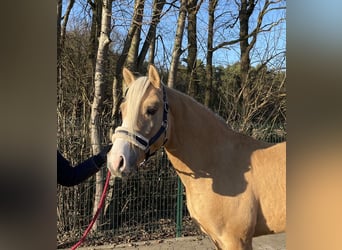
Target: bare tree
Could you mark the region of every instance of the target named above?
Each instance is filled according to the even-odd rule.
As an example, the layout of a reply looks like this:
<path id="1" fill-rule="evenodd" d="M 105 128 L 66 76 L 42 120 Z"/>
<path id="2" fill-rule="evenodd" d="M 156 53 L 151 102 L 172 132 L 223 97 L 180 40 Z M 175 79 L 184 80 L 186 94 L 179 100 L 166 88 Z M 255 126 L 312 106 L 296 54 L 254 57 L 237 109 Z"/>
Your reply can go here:
<path id="1" fill-rule="evenodd" d="M 187 34 L 188 40 L 188 49 L 187 66 L 188 64 L 187 70 L 189 79 L 188 80 L 188 94 L 191 96 L 195 96 L 195 89 L 196 73 L 197 51 L 197 13 L 199 8 L 197 5 L 197 0 L 189 0 L 187 1 L 188 23 L 188 30 Z"/>
<path id="2" fill-rule="evenodd" d="M 62 11 L 63 1 L 61 0 L 57 0 L 57 84 L 61 84 L 62 74 L 62 65 L 61 58 L 65 40 L 66 33 L 66 29 L 71 11 L 74 5 L 75 1 L 76 0 L 70 0 L 69 2 L 66 10 L 64 16 L 62 16 Z"/>
<path id="3" fill-rule="evenodd" d="M 137 59 L 137 67 L 138 71 L 142 70 L 143 61 L 145 60 L 148 49 L 150 49 L 149 63 L 152 64 L 154 63 L 154 55 L 155 45 L 156 33 L 157 25 L 159 24 L 161 17 L 162 10 L 166 2 L 165 0 L 154 0 L 153 3 L 152 20 L 145 40 L 139 55 Z"/>
<path id="4" fill-rule="evenodd" d="M 249 35 L 249 20 L 254 11 L 255 5 L 256 0 L 241 0 L 241 4 L 239 12 L 240 34 L 239 33 L 240 41 L 240 64 L 241 78 L 242 86 L 245 82 L 246 83 L 249 70 L 250 66 L 250 58 L 249 56 L 251 49 L 255 43 L 256 39 L 256 32 L 253 36 L 253 42 L 249 43 L 249 39 L 248 41 Z"/>
<path id="5" fill-rule="evenodd" d="M 63 17 L 63 22 L 61 28 L 61 47 L 64 47 L 65 36 L 66 34 L 66 29 L 68 22 L 70 14 L 71 11 L 74 5 L 75 1 L 76 0 L 69 0 L 69 2 L 64 16 Z"/>
<path id="6" fill-rule="evenodd" d="M 93 154 L 99 153 L 101 149 L 101 141 L 102 141 L 100 128 L 99 123 L 100 110 L 101 110 L 103 102 L 104 89 L 104 85 L 106 81 L 106 72 L 105 68 L 106 62 L 108 55 L 108 46 L 110 42 L 109 33 L 110 35 L 111 21 L 111 11 L 112 0 L 103 0 L 102 14 L 101 23 L 101 31 L 99 39 L 99 43 L 96 60 L 95 74 L 94 85 L 94 96 L 91 108 L 91 113 L 89 127 L 90 125 L 90 136 Z M 93 214 L 95 214 L 99 203 L 103 188 L 103 172 L 99 171 L 96 175 L 96 187 L 94 203 L 94 207 Z M 94 225 L 93 229 L 96 230 L 98 225 L 98 220 Z"/>
<path id="7" fill-rule="evenodd" d="M 186 5 L 187 1 L 185 0 L 181 0 L 181 3 L 179 13 L 175 38 L 173 47 L 171 63 L 168 78 L 168 83 L 167 83 L 170 88 L 174 88 L 175 80 L 177 76 L 177 70 L 179 62 L 180 56 L 182 53 L 182 48 L 181 50 L 185 24 L 186 14 L 187 13 L 186 9 Z"/>
<path id="8" fill-rule="evenodd" d="M 93 71 L 93 77 L 95 74 L 96 56 L 97 52 L 100 33 L 101 25 L 102 5 L 102 0 L 87 0 L 87 3 L 90 5 L 92 13 L 91 27 L 89 39 L 89 55 L 88 57 L 91 63 Z"/>
<path id="9" fill-rule="evenodd" d="M 208 98 L 210 95 L 208 90 L 210 85 L 210 66 L 208 62 L 208 55 L 222 48 L 229 48 L 230 46 L 239 45 L 239 56 L 240 60 L 239 65 L 239 78 L 236 82 L 237 86 L 240 91 L 236 94 L 234 103 L 238 107 L 236 111 L 239 110 L 237 115 L 240 116 L 242 122 L 241 127 L 242 129 L 247 126 L 248 117 L 250 117 L 251 106 L 249 100 L 254 88 L 250 79 L 251 61 L 251 51 L 255 46 L 260 34 L 271 31 L 276 26 L 285 20 L 280 16 L 278 20 L 267 23 L 264 22 L 265 16 L 272 11 L 286 9 L 282 4 L 283 0 L 270 1 L 266 0 L 263 2 L 256 0 L 241 0 L 235 1 L 238 11 L 236 12 L 223 12 L 220 16 L 225 16 L 229 13 L 230 17 L 225 19 L 226 24 L 220 26 L 227 27 L 231 30 L 233 35 L 236 28 L 236 24 L 238 23 L 238 34 L 236 38 L 221 42 L 211 48 L 207 47 L 207 81 L 209 81 L 207 84 L 206 103 L 209 103 Z M 278 52 L 264 59 L 263 66 L 279 54 Z M 261 5 L 260 9 L 256 8 L 257 4 Z M 256 15 L 257 17 L 255 22 L 254 20 Z M 210 3 L 209 5 L 209 13 L 210 11 Z M 263 67 L 259 67 L 260 70 Z M 210 27 L 208 31 L 210 32 Z"/>
<path id="10" fill-rule="evenodd" d="M 264 16 L 273 9 L 269 9 L 270 5 L 280 2 L 280 0 L 274 1 L 265 0 L 264 4 L 261 10 L 258 15 L 257 22 L 255 27 L 251 33 L 249 33 L 249 27 L 250 19 L 255 9 L 256 4 L 259 0 L 241 0 L 239 15 L 240 31 L 239 35 L 240 45 L 240 60 L 241 90 L 238 101 L 241 107 L 243 120 L 246 121 L 247 113 L 247 107 L 245 107 L 250 105 L 248 101 L 250 93 L 253 88 L 250 83 L 248 79 L 251 65 L 250 58 L 250 53 L 252 49 L 255 45 L 259 34 L 266 31 L 265 26 L 262 27 Z M 266 25 L 268 31 L 274 24 Z M 244 127 L 245 123 L 241 126 Z"/>
<path id="11" fill-rule="evenodd" d="M 206 62 L 207 60 L 206 69 L 206 83 L 205 96 L 204 103 L 208 108 L 210 105 L 210 100 L 212 87 L 213 77 L 212 61 L 213 57 L 213 45 L 214 29 L 215 15 L 215 11 L 218 0 L 209 0 L 208 21 L 208 34 L 207 45 L 207 49 Z"/>
<path id="12" fill-rule="evenodd" d="M 134 38 L 136 31 L 141 24 L 141 20 L 139 23 L 141 16 L 139 8 L 135 8 L 134 11 L 130 27 L 127 33 L 123 46 L 122 50 L 116 64 L 115 72 L 113 82 L 113 100 L 112 119 L 113 123 L 110 132 L 110 136 L 114 132 L 113 129 L 117 125 L 116 122 L 120 120 L 119 113 L 119 107 L 120 101 L 122 94 L 122 70 L 126 60 L 131 61 L 131 59 L 127 59 L 129 53 L 133 54 L 133 51 L 129 49 L 132 47 L 132 42 Z M 137 0 L 137 3 L 140 3 L 140 0 Z"/>
<path id="13" fill-rule="evenodd" d="M 146 0 L 137 0 L 135 1 L 134 12 L 134 20 L 136 27 L 130 46 L 129 52 L 128 53 L 126 65 L 133 71 L 137 71 L 137 61 L 139 49 L 141 33 L 143 16 L 145 1 Z"/>

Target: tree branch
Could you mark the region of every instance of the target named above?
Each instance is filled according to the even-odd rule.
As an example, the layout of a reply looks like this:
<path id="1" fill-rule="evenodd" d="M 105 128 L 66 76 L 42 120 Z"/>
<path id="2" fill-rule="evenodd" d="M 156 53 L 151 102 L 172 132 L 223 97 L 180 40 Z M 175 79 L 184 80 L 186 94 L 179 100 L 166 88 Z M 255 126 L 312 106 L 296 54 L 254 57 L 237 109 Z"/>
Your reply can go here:
<path id="1" fill-rule="evenodd" d="M 65 38 L 66 32 L 66 28 L 68 21 L 71 10 L 75 2 L 75 0 L 70 0 L 68 6 L 66 10 L 66 12 L 63 18 L 63 23 L 61 29 L 61 47 L 65 46 L 64 45 Z"/>

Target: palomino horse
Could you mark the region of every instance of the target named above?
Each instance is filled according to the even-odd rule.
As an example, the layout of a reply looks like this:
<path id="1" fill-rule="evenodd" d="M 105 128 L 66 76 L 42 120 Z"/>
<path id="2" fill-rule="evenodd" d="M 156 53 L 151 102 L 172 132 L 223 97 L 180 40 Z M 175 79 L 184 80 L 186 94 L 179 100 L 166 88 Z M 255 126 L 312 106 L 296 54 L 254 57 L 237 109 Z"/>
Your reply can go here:
<path id="1" fill-rule="evenodd" d="M 149 66 L 148 77 L 140 77 L 136 79 L 128 69 L 123 69 L 123 77 L 129 88 L 121 107 L 123 121 L 122 126 L 118 127 L 113 135 L 113 147 L 107 156 L 108 168 L 114 176 L 124 177 L 136 170 L 138 165 L 161 147 L 164 146 L 169 159 L 176 170 L 186 189 L 187 206 L 191 216 L 205 233 L 208 234 L 218 249 L 252 249 L 252 237 L 254 236 L 285 231 L 286 217 L 286 143 L 274 144 L 269 144 L 238 133 L 229 128 L 223 120 L 193 99 L 175 90 L 168 88 L 161 83 L 159 75 L 154 66 Z"/>

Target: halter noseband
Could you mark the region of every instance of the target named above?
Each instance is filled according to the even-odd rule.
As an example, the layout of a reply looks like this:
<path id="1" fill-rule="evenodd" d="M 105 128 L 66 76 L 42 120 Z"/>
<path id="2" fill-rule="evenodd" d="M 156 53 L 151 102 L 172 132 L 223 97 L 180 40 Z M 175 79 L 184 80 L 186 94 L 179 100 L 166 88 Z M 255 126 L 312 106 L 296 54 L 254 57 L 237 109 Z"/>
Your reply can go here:
<path id="1" fill-rule="evenodd" d="M 151 153 L 150 151 L 150 147 L 158 140 L 163 133 L 164 133 L 164 141 L 162 145 L 166 145 L 165 144 L 167 140 L 166 133 L 168 125 L 167 115 L 168 113 L 169 107 L 167 101 L 165 88 L 163 85 L 162 89 L 163 93 L 163 100 L 164 104 L 163 111 L 163 118 L 160 129 L 157 132 L 154 136 L 149 139 L 146 138 L 140 134 L 136 132 L 131 132 L 127 130 L 127 128 L 121 126 L 116 128 L 113 137 L 118 138 L 122 138 L 128 141 L 141 149 L 145 152 L 145 158 L 143 162 L 140 164 L 142 165 L 153 155 L 158 151 L 156 150 L 157 151 Z"/>

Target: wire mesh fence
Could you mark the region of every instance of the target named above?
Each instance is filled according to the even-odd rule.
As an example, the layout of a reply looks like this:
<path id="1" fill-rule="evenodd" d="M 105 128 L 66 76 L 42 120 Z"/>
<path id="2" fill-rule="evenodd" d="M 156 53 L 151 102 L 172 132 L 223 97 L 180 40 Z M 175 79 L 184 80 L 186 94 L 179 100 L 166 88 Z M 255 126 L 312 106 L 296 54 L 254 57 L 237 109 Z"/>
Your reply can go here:
<path id="1" fill-rule="evenodd" d="M 182 211 L 177 210 L 177 195 L 180 202 L 185 203 L 185 194 L 183 188 L 178 193 L 178 176 L 167 159 L 166 154 L 161 150 L 155 157 L 151 158 L 146 166 L 142 168 L 131 177 L 126 180 L 116 179 L 109 189 L 103 212 L 100 219 L 100 224 L 96 232 L 92 232 L 87 238 L 86 244 L 93 245 L 108 243 L 125 243 L 137 241 L 177 237 L 177 229 L 183 229 L 178 236 L 199 235 L 200 231 L 190 218 L 185 204 L 182 204 Z M 78 240 L 89 223 L 92 218 L 93 201 L 93 197 L 95 190 L 95 183 L 93 178 L 75 187 L 70 188 L 58 186 L 57 195 L 57 248 L 69 247 Z M 182 215 L 180 220 L 181 226 L 177 226 L 177 213 Z"/>
<path id="2" fill-rule="evenodd" d="M 191 219 L 186 207 L 185 192 L 181 185 L 178 177 L 170 162 L 168 160 L 164 151 L 160 150 L 156 155 L 149 160 L 145 167 L 140 168 L 135 174 L 126 180 L 117 179 L 109 188 L 107 197 L 100 220 L 100 224 L 96 231 L 91 232 L 86 241 L 83 245 L 99 245 L 117 243 L 127 243 L 139 241 L 170 238 L 178 236 L 194 236 L 202 234 L 199 229 Z M 57 194 L 57 248 L 64 248 L 69 247 L 79 240 L 92 218 L 93 204 L 95 189 L 95 178 L 92 177 L 83 183 L 74 187 L 63 187 L 58 185 Z M 285 138 L 270 136 L 264 139 L 271 142 L 280 142 Z M 105 167 L 102 171 L 106 171 Z"/>

